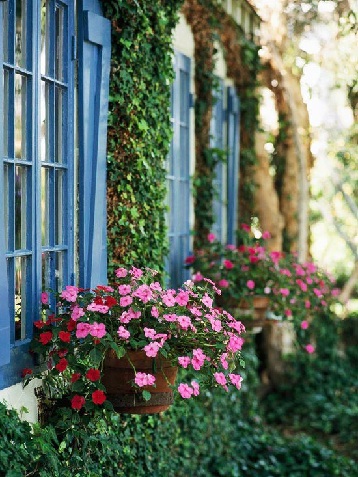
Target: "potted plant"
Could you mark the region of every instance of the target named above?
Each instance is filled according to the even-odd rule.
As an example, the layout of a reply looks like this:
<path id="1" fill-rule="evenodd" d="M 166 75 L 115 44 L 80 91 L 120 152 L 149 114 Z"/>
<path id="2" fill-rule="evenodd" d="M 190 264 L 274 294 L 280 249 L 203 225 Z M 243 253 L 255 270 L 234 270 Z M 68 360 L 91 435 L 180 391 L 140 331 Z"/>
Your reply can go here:
<path id="1" fill-rule="evenodd" d="M 68 286 L 60 293 L 56 295 L 55 310 L 51 311 L 51 296 L 46 291 L 42 295 L 43 316 L 35 325 L 36 332 L 30 349 L 41 357 L 45 369 L 25 370 L 25 384 L 34 377 L 42 377 L 45 395 L 59 399 L 66 398 L 73 410 L 93 411 L 103 406 L 120 412 L 151 413 L 163 411 L 171 404 L 174 389 L 185 399 L 198 395 L 201 389 L 216 386 L 241 388 L 241 376 L 236 371 L 241 362 L 240 350 L 244 340 L 241 335 L 244 330 L 243 324 L 226 311 L 213 307 L 214 295 L 221 293 L 209 278 L 198 284 L 188 280 L 179 290 L 162 288 L 156 277 L 157 272 L 150 269 L 143 270 L 134 267 L 117 269 L 115 282 L 110 286 L 98 286 L 93 290 L 86 290 L 73 286 Z M 178 366 L 186 369 L 191 377 L 189 382 L 174 383 Z"/>

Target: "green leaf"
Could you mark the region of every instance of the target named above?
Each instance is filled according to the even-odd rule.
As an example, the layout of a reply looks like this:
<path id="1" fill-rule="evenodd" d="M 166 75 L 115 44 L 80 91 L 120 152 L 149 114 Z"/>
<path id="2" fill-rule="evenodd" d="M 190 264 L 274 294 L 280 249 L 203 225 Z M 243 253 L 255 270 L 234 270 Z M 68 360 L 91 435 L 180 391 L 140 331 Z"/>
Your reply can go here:
<path id="1" fill-rule="evenodd" d="M 99 365 L 102 360 L 103 356 L 103 354 L 98 348 L 94 348 L 90 351 L 89 356 L 90 359 L 95 365 Z"/>
<path id="2" fill-rule="evenodd" d="M 151 397 L 151 393 L 149 391 L 143 390 L 142 394 L 143 398 L 145 401 L 149 401 Z"/>

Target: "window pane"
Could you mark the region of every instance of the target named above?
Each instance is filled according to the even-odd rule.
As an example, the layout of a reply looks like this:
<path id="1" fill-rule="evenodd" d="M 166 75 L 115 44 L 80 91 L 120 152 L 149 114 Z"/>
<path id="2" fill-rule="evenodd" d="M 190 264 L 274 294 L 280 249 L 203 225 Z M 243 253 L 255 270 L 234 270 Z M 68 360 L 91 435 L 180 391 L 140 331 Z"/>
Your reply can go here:
<path id="1" fill-rule="evenodd" d="M 2 21 L 3 27 L 3 57 L 5 62 L 9 61 L 8 34 L 8 25 L 9 27 L 8 20 L 9 13 L 8 10 L 8 2 L 3 2 L 3 17 Z"/>
<path id="2" fill-rule="evenodd" d="M 17 250 L 26 248 L 26 221 L 27 217 L 26 210 L 28 189 L 27 186 L 27 168 L 25 167 L 17 166 L 15 169 L 15 249 Z"/>
<path id="3" fill-rule="evenodd" d="M 58 252 L 56 253 L 55 254 L 55 281 L 56 279 L 55 286 L 55 290 L 59 292 L 63 289 L 64 285 L 63 280 L 64 272 L 63 265 L 66 253 L 62 252 Z"/>
<path id="4" fill-rule="evenodd" d="M 41 224 L 42 246 L 49 245 L 49 205 L 50 201 L 49 194 L 49 169 L 45 167 L 42 167 L 41 172 Z"/>
<path id="5" fill-rule="evenodd" d="M 47 30 L 48 28 L 47 23 L 48 19 L 47 14 L 47 0 L 42 0 L 41 11 L 41 50 L 40 54 L 41 72 L 43 75 L 47 74 L 48 54 L 48 39 Z"/>
<path id="6" fill-rule="evenodd" d="M 4 168 L 4 216 L 5 238 L 5 246 L 6 250 L 9 250 L 9 237 L 8 239 L 9 233 L 9 189 L 8 185 L 9 177 L 9 166 L 5 165 Z"/>
<path id="7" fill-rule="evenodd" d="M 9 121 L 9 90 L 10 92 L 9 85 L 9 73 L 5 68 L 4 70 L 4 96 L 3 119 L 3 124 L 4 132 L 3 139 L 4 155 L 5 157 L 9 157 L 8 139 L 9 131 L 8 123 Z"/>
<path id="8" fill-rule="evenodd" d="M 55 244 L 63 244 L 63 171 L 57 170 L 55 173 Z"/>
<path id="9" fill-rule="evenodd" d="M 63 146 L 62 142 L 64 138 L 63 135 L 63 94 L 61 88 L 57 87 L 55 89 L 55 116 L 54 114 L 55 120 L 55 162 L 61 163 L 63 162 L 62 151 Z"/>
<path id="10" fill-rule="evenodd" d="M 20 74 L 16 74 L 15 77 L 15 136 L 14 134 L 15 142 L 15 158 L 26 158 L 26 114 L 26 89 L 27 85 L 26 78 Z"/>
<path id="11" fill-rule="evenodd" d="M 15 311 L 14 315 L 15 319 L 15 340 L 26 339 L 26 286 L 27 264 L 28 257 L 16 257 L 15 260 Z"/>
<path id="12" fill-rule="evenodd" d="M 48 161 L 48 133 L 47 114 L 47 110 L 49 102 L 48 95 L 48 85 L 45 81 L 41 81 L 41 86 L 40 109 L 40 149 L 41 161 Z"/>
<path id="13" fill-rule="evenodd" d="M 64 13 L 63 8 L 56 4 L 55 13 L 55 78 L 63 82 L 63 60 L 64 48 L 63 50 L 64 30 L 63 19 Z"/>
<path id="14" fill-rule="evenodd" d="M 26 11 L 25 0 L 18 0 L 16 3 L 16 25 L 15 48 L 15 60 L 17 65 L 25 67 L 26 65 Z"/>

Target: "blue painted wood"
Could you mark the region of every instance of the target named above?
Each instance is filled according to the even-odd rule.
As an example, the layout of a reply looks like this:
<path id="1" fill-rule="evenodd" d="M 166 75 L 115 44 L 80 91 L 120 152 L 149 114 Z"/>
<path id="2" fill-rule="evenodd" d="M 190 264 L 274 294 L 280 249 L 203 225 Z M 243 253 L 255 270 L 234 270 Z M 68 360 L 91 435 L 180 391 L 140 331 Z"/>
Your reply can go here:
<path id="1" fill-rule="evenodd" d="M 227 221 L 227 242 L 230 244 L 236 244 L 236 235 L 238 216 L 238 198 L 239 176 L 239 156 L 240 142 L 239 127 L 240 113 L 239 98 L 234 87 L 227 87 L 228 103 L 227 118 L 228 128 L 227 126 L 228 134 L 228 157 L 227 176 L 228 198 Z"/>
<path id="2" fill-rule="evenodd" d="M 111 45 L 111 38 L 110 21 L 99 14 L 99 2 L 83 2 L 80 6 L 80 15 L 78 28 L 79 40 L 79 170 L 79 206 L 80 210 L 79 231 L 79 252 L 80 256 L 79 281 L 82 287 L 92 287 L 107 281 L 106 211 L 106 156 L 108 100 Z M 92 10 L 84 10 L 85 6 Z"/>
<path id="3" fill-rule="evenodd" d="M 172 88 L 171 106 L 173 129 L 173 135 L 169 159 L 168 192 L 169 198 L 169 235 L 170 251 L 166 267 L 169 278 L 169 286 L 178 288 L 189 276 L 189 271 L 184 269 L 183 265 L 186 257 L 189 253 L 190 239 L 189 207 L 190 203 L 190 110 L 191 105 L 190 94 L 190 80 L 191 62 L 190 58 L 176 51 L 174 60 L 175 78 Z"/>

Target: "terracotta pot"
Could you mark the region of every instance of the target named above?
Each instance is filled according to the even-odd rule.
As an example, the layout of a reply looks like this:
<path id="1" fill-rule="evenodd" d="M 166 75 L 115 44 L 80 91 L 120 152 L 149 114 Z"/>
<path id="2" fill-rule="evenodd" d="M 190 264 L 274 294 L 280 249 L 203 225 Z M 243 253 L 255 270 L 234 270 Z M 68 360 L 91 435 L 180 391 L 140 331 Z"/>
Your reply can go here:
<path id="1" fill-rule="evenodd" d="M 106 388 L 108 400 L 112 403 L 115 411 L 120 413 L 141 414 L 152 414 L 161 412 L 167 410 L 173 402 L 173 393 L 169 385 L 174 385 L 177 373 L 177 367 L 172 366 L 170 362 L 162 357 L 152 358 L 148 358 L 143 351 L 130 351 L 122 358 L 118 359 L 114 352 L 109 351 L 104 361 L 103 376 L 102 382 Z M 145 386 L 140 389 L 132 387 L 132 383 L 135 377 L 134 366 L 136 371 L 154 375 L 156 379 L 155 386 Z M 143 400 L 141 390 L 148 390 L 151 394 L 151 398 L 147 401 Z"/>
<path id="2" fill-rule="evenodd" d="M 255 319 L 260 320 L 265 320 L 266 314 L 269 304 L 269 297 L 262 295 L 256 295 L 252 297 L 252 301 L 246 300 L 241 300 L 239 306 L 242 310 L 248 310 L 253 309 L 253 315 Z"/>

